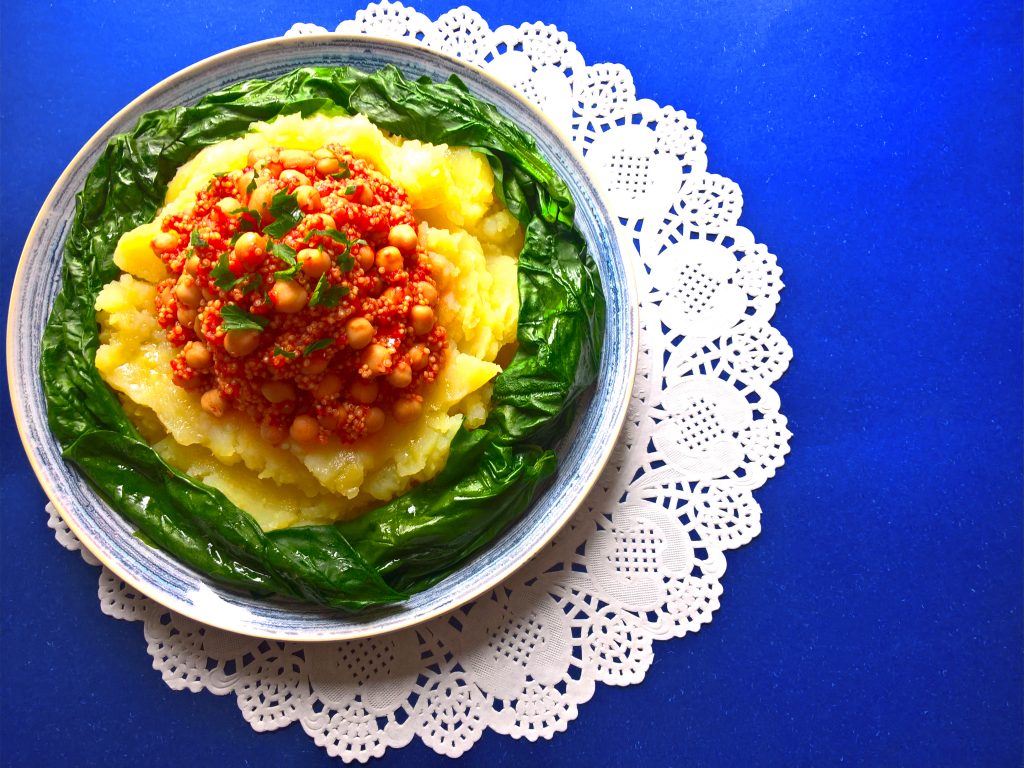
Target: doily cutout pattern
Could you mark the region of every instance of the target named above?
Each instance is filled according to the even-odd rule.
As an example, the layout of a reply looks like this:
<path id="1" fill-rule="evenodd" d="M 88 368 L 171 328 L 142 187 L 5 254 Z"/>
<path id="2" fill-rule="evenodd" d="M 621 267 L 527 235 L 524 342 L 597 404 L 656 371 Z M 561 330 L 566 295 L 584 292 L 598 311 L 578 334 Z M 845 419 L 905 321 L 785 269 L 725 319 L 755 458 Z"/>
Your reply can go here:
<path id="1" fill-rule="evenodd" d="M 343 760 L 364 762 L 418 738 L 435 751 L 455 758 L 471 748 L 486 729 L 532 741 L 564 731 L 599 683 L 622 686 L 640 683 L 654 658 L 653 642 L 700 630 L 719 606 L 727 552 L 751 541 L 760 531 L 761 510 L 752 494 L 782 466 L 790 435 L 772 384 L 787 368 L 793 352 L 770 323 L 782 286 L 776 258 L 738 223 L 743 203 L 738 184 L 708 171 L 703 134 L 684 112 L 636 97 L 631 73 L 618 64 L 588 65 L 564 32 L 539 22 L 492 30 L 479 14 L 463 6 L 433 20 L 400 3 L 371 4 L 335 30 L 411 40 L 478 65 L 522 93 L 551 117 L 587 159 L 617 217 L 624 253 L 635 255 L 641 298 L 642 352 L 629 413 L 617 450 L 585 506 L 545 550 L 490 596 L 414 628 L 366 640 L 313 644 L 268 641 L 233 635 L 172 613 L 134 591 L 103 567 L 99 581 L 100 609 L 115 618 L 142 622 L 153 665 L 171 689 L 235 695 L 242 715 L 255 731 L 269 731 L 298 722 L 316 744 Z M 49 524 L 61 544 L 98 566 L 51 507 Z M 285 36 L 328 32 L 313 24 L 295 24 Z"/>

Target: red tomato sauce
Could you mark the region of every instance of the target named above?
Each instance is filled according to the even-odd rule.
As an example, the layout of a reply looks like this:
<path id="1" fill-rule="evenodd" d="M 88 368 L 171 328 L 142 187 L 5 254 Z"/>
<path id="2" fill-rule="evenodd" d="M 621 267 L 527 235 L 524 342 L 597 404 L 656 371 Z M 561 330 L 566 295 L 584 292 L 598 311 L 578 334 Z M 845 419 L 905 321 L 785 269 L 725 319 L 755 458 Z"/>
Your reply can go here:
<path id="1" fill-rule="evenodd" d="M 171 363 L 174 383 L 201 392 L 202 407 L 217 418 L 234 409 L 259 422 L 263 437 L 276 444 L 289 438 L 307 446 L 325 443 L 334 434 L 348 444 L 385 427 L 390 420 L 405 422 L 417 418 L 422 410 L 422 387 L 435 380 L 447 354 L 446 332 L 434 315 L 439 294 L 428 257 L 417 239 L 417 223 L 404 190 L 342 146 L 331 144 L 314 152 L 274 148 L 250 152 L 247 168 L 215 177 L 186 214 L 166 216 L 152 246 L 174 276 L 158 284 L 156 316 L 170 343 L 181 349 Z"/>

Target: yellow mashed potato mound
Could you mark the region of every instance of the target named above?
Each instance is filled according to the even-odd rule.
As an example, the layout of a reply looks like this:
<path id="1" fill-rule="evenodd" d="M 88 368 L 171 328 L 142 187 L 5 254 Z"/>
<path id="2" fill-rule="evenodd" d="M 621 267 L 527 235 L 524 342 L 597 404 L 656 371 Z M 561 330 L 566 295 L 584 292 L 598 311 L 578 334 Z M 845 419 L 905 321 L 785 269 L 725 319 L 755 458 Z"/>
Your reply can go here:
<path id="1" fill-rule="evenodd" d="M 494 180 L 487 162 L 473 151 L 387 136 L 364 117 L 291 116 L 253 126 L 249 134 L 207 148 L 179 170 L 168 189 L 165 205 L 157 219 L 126 233 L 118 243 L 113 260 L 126 273 L 103 288 L 96 300 L 101 342 L 95 365 L 106 382 L 120 393 L 128 415 L 166 461 L 221 492 L 253 516 L 265 530 L 346 519 L 400 494 L 437 473 L 444 466 L 453 437 L 462 423 L 475 428 L 487 417 L 492 379 L 501 369 L 495 362 L 503 348 L 515 342 L 518 311 L 516 256 L 522 245 L 522 229 L 494 195 Z M 330 142 L 341 143 L 403 187 L 420 222 L 419 237 L 433 263 L 439 292 L 438 319 L 447 329 L 450 353 L 437 381 L 424 389 L 423 417 L 407 425 L 390 422 L 385 429 L 352 445 L 336 441 L 308 450 L 289 440 L 275 447 L 261 437 L 259 426 L 237 411 L 215 419 L 200 407 L 199 394 L 174 385 L 169 364 L 175 353 L 154 315 L 155 284 L 170 274 L 150 246 L 163 216 L 186 211 L 215 174 L 245 168 L 250 150 L 270 146 L 314 150 Z"/>

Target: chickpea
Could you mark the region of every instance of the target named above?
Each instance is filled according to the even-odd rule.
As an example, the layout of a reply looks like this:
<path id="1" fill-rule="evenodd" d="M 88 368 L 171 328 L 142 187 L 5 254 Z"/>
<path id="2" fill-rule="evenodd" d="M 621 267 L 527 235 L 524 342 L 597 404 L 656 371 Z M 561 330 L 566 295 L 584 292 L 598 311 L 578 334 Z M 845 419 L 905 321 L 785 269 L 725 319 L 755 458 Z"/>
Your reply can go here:
<path id="1" fill-rule="evenodd" d="M 309 168 L 315 165 L 316 160 L 312 153 L 304 150 L 285 149 L 280 151 L 279 156 L 279 160 L 282 166 L 286 169 L 304 169 Z"/>
<path id="2" fill-rule="evenodd" d="M 300 171 L 291 169 L 288 169 L 281 172 L 279 179 L 290 186 L 298 187 L 304 185 L 309 185 L 310 181 L 306 175 Z"/>
<path id="3" fill-rule="evenodd" d="M 411 308 L 410 313 L 411 324 L 415 334 L 419 336 L 423 336 L 429 333 L 433 328 L 435 321 L 434 311 L 430 307 L 422 305 L 416 305 Z"/>
<path id="4" fill-rule="evenodd" d="M 371 189 L 368 185 L 364 184 L 359 186 L 359 188 L 356 194 L 356 198 L 357 202 L 365 206 L 372 205 L 375 201 L 375 197 Z"/>
<path id="5" fill-rule="evenodd" d="M 303 373 L 307 375 L 318 375 L 327 369 L 328 361 L 324 358 L 320 357 L 315 359 L 305 359 L 303 365 Z"/>
<path id="6" fill-rule="evenodd" d="M 197 255 L 193 255 L 186 260 L 185 267 L 185 271 L 189 274 L 194 276 L 198 275 L 201 264 L 201 260 Z"/>
<path id="7" fill-rule="evenodd" d="M 234 255 L 245 265 L 251 267 L 258 266 L 265 259 L 268 242 L 266 236 L 253 232 L 245 232 L 239 237 L 234 246 Z"/>
<path id="8" fill-rule="evenodd" d="M 365 418 L 365 429 L 367 434 L 374 434 L 382 429 L 386 420 L 386 414 L 380 407 L 371 407 L 367 412 Z"/>
<path id="9" fill-rule="evenodd" d="M 152 249 L 158 253 L 166 253 L 175 250 L 178 246 L 180 242 L 180 236 L 175 230 L 159 232 L 154 238 L 151 244 Z"/>
<path id="10" fill-rule="evenodd" d="M 391 350 L 387 347 L 379 344 L 372 344 L 364 351 L 361 361 L 361 370 L 364 366 L 367 370 L 369 374 L 361 374 L 366 378 L 372 377 L 384 374 L 386 370 L 387 363 L 392 354 Z"/>
<path id="11" fill-rule="evenodd" d="M 279 153 L 277 149 L 270 147 L 262 147 L 251 149 L 247 156 L 247 164 L 254 167 L 262 163 L 267 164 L 279 161 Z"/>
<path id="12" fill-rule="evenodd" d="M 184 348 L 184 358 L 187 364 L 193 369 L 197 371 L 204 371 L 210 368 L 212 364 L 212 354 L 208 347 L 203 343 L 199 341 L 189 341 Z"/>
<path id="13" fill-rule="evenodd" d="M 404 261 L 400 250 L 393 246 L 386 246 L 377 251 L 375 260 L 378 268 L 381 272 L 392 272 L 402 269 L 404 265 Z"/>
<path id="14" fill-rule="evenodd" d="M 284 441 L 288 436 L 288 432 L 282 426 L 275 424 L 267 419 L 260 424 L 260 433 L 264 440 L 273 445 L 277 445 Z"/>
<path id="15" fill-rule="evenodd" d="M 196 308 L 201 304 L 202 298 L 202 293 L 200 288 L 192 276 L 186 274 L 181 276 L 176 283 L 174 289 L 174 294 L 180 305 L 190 308 Z"/>
<path id="16" fill-rule="evenodd" d="M 436 305 L 438 298 L 438 292 L 434 285 L 427 281 L 418 281 L 415 286 L 422 299 L 423 303 L 430 305 Z"/>
<path id="17" fill-rule="evenodd" d="M 248 207 L 259 213 L 262 220 L 265 221 L 269 218 L 272 199 L 277 192 L 277 187 L 272 183 L 266 182 L 257 186 L 249 198 L 248 203 Z"/>
<path id="18" fill-rule="evenodd" d="M 193 325 L 193 330 L 197 338 L 201 340 L 205 338 L 205 334 L 203 328 L 203 316 L 199 315 Z"/>
<path id="19" fill-rule="evenodd" d="M 238 175 L 235 180 L 235 185 L 238 195 L 238 199 L 243 200 L 248 198 L 250 194 L 250 186 L 255 176 L 254 171 L 247 171 Z"/>
<path id="20" fill-rule="evenodd" d="M 415 229 L 411 226 L 407 224 L 399 224 L 390 228 L 388 235 L 388 243 L 406 254 L 414 252 L 418 243 L 418 237 Z"/>
<path id="21" fill-rule="evenodd" d="M 393 305 L 401 305 L 405 300 L 405 291 L 400 286 L 393 286 L 384 290 L 380 297 L 381 300 Z"/>
<path id="22" fill-rule="evenodd" d="M 235 197 L 226 197 L 217 202 L 217 208 L 226 215 L 237 215 L 236 212 L 242 207 L 240 202 Z"/>
<path id="23" fill-rule="evenodd" d="M 192 327 L 198 318 L 198 314 L 196 309 L 180 306 L 178 307 L 177 314 L 177 321 L 183 328 Z"/>
<path id="24" fill-rule="evenodd" d="M 296 201 L 300 209 L 306 213 L 312 213 L 317 212 L 323 209 L 323 205 L 320 194 L 313 186 L 307 184 L 297 187 L 295 190 Z"/>
<path id="25" fill-rule="evenodd" d="M 375 259 L 375 252 L 369 245 L 360 245 L 353 255 L 354 255 L 356 261 L 363 270 L 369 270 L 374 263 Z"/>
<path id="26" fill-rule="evenodd" d="M 338 229 L 334 219 L 331 215 L 324 212 L 317 213 L 312 213 L 305 217 L 302 223 L 310 230 L 315 229 Z"/>
<path id="27" fill-rule="evenodd" d="M 298 251 L 297 258 L 302 267 L 303 272 L 310 277 L 317 278 L 330 270 L 332 260 L 330 255 L 320 249 L 312 248 L 306 248 Z"/>
<path id="28" fill-rule="evenodd" d="M 282 381 L 266 381 L 261 388 L 261 392 L 268 401 L 275 404 L 294 399 L 296 395 L 294 387 L 290 382 Z"/>
<path id="29" fill-rule="evenodd" d="M 411 348 L 408 354 L 409 362 L 412 369 L 416 371 L 423 370 L 427 365 L 429 361 L 429 350 L 425 345 L 419 344 Z"/>
<path id="30" fill-rule="evenodd" d="M 337 158 L 332 156 L 330 157 L 318 157 L 316 164 L 316 169 L 320 174 L 328 175 L 339 172 L 341 167 L 340 163 Z"/>
<path id="31" fill-rule="evenodd" d="M 316 160 L 335 158 L 336 160 L 336 155 L 329 149 L 325 147 L 321 147 L 321 148 L 314 150 L 312 154 Z"/>
<path id="32" fill-rule="evenodd" d="M 320 425 L 312 415 L 300 414 L 294 418 L 289 430 L 289 434 L 292 439 L 301 443 L 312 443 L 319 438 Z"/>
<path id="33" fill-rule="evenodd" d="M 259 336 L 260 332 L 255 330 L 234 330 L 226 332 L 224 339 L 224 348 L 231 355 L 235 357 L 240 357 L 249 354 L 255 350 L 259 343 Z"/>
<path id="34" fill-rule="evenodd" d="M 379 393 L 379 386 L 375 380 L 358 380 L 352 384 L 349 391 L 352 398 L 355 402 L 366 404 L 371 404 L 376 401 Z"/>
<path id="35" fill-rule="evenodd" d="M 350 348 L 357 350 L 364 349 L 372 340 L 376 330 L 370 321 L 363 317 L 350 319 L 346 325 L 346 332 Z"/>
<path id="36" fill-rule="evenodd" d="M 335 431 L 341 423 L 341 420 L 338 414 L 332 411 L 326 411 L 320 415 L 318 420 L 321 427 L 330 432 Z"/>
<path id="37" fill-rule="evenodd" d="M 318 400 L 325 400 L 333 397 L 340 393 L 342 386 L 342 379 L 337 373 L 327 373 L 318 383 L 314 389 L 314 397 Z"/>
<path id="38" fill-rule="evenodd" d="M 412 379 L 412 370 L 409 363 L 402 361 L 393 367 L 392 371 L 387 375 L 387 380 L 393 387 L 401 389 L 410 386 Z"/>
<path id="39" fill-rule="evenodd" d="M 299 283 L 289 280 L 279 280 L 274 283 L 269 292 L 270 299 L 277 311 L 288 314 L 300 312 L 306 305 L 308 298 L 307 291 Z"/>
<path id="40" fill-rule="evenodd" d="M 183 388 L 187 390 L 194 390 L 203 385 L 203 382 L 201 378 L 197 377 L 183 378 L 176 373 L 172 375 L 172 381 L 175 385 Z"/>
<path id="41" fill-rule="evenodd" d="M 202 408 L 208 413 L 216 418 L 220 418 L 226 413 L 229 408 L 229 404 L 218 389 L 210 389 L 201 396 L 200 403 Z"/>
<path id="42" fill-rule="evenodd" d="M 401 423 L 408 422 L 418 418 L 422 411 L 422 402 L 414 396 L 412 397 L 405 397 L 398 400 L 392 405 L 392 412 L 396 420 Z"/>

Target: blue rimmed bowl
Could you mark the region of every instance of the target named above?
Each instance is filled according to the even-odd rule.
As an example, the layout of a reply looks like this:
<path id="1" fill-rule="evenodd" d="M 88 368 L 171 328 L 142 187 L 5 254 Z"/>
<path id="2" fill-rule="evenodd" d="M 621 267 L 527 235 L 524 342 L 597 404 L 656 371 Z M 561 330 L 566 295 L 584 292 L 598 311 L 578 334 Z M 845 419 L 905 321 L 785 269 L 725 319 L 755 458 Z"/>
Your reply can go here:
<path id="1" fill-rule="evenodd" d="M 9 382 L 16 420 L 28 456 L 44 490 L 83 545 L 123 581 L 169 609 L 209 625 L 242 634 L 286 640 L 344 640 L 400 629 L 442 614 L 492 589 L 543 547 L 581 505 L 609 457 L 623 423 L 633 383 L 639 344 L 636 289 L 630 268 L 620 252 L 613 221 L 581 157 L 566 138 L 532 105 L 478 68 L 415 45 L 385 39 L 328 35 L 266 41 L 238 48 L 200 62 L 156 85 L 119 112 L 89 140 L 55 184 L 29 234 L 12 288 L 7 341 Z M 42 333 L 59 287 L 64 240 L 75 211 L 75 195 L 112 136 L 129 131 L 145 112 L 195 103 L 206 94 L 249 79 L 272 79 L 304 66 L 352 66 L 370 72 L 393 63 L 408 77 L 427 76 L 438 81 L 456 73 L 474 95 L 490 102 L 534 137 L 539 148 L 569 188 L 577 204 L 576 221 L 599 268 L 607 307 L 603 354 L 597 384 L 589 398 L 581 404 L 573 428 L 557 447 L 560 471 L 529 508 L 499 539 L 443 581 L 400 604 L 349 614 L 283 600 L 252 598 L 223 587 L 136 538 L 133 527 L 95 493 L 82 476 L 61 458 L 60 446 L 49 431 L 39 370 Z"/>

